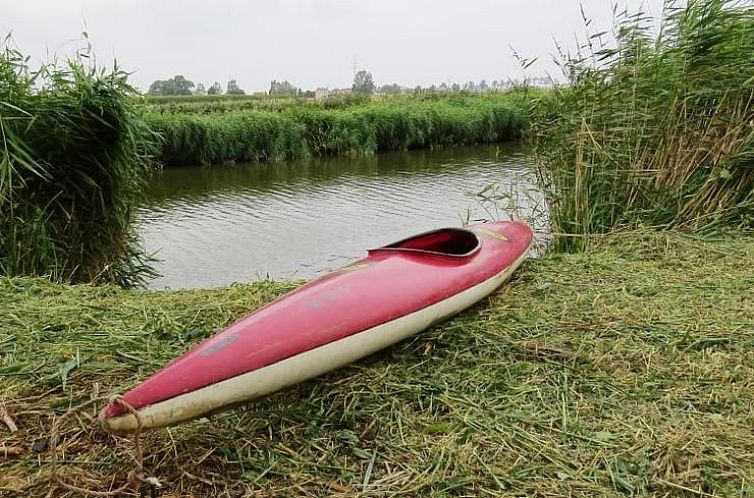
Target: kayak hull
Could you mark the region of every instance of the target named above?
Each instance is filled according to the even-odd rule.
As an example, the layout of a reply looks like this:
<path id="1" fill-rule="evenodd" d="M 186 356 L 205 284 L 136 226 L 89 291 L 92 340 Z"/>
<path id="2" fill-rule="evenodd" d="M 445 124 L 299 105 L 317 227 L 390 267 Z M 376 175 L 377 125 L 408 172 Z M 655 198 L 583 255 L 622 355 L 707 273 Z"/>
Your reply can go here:
<path id="1" fill-rule="evenodd" d="M 288 294 L 265 308 L 241 320 L 202 344 L 193 351 L 170 363 L 160 372 L 127 394 L 124 399 L 138 411 L 139 419 L 116 405 L 107 406 L 99 417 L 105 429 L 115 433 L 126 433 L 135 431 L 140 422 L 142 428 L 155 428 L 169 426 L 217 411 L 223 408 L 258 398 L 349 364 L 413 335 L 420 331 L 465 309 L 487 296 L 507 280 L 526 258 L 532 232 L 515 227 L 524 239 L 516 241 L 515 250 L 507 250 L 508 256 L 490 276 L 488 271 L 484 278 L 444 296 L 414 310 L 312 347 L 298 346 L 299 350 L 282 358 L 237 374 L 199 385 L 172 386 L 182 373 L 185 377 L 187 372 L 205 370 L 217 363 L 205 358 L 225 349 L 232 349 L 229 358 L 243 357 L 246 352 L 232 333 L 239 324 L 245 327 L 240 333 L 256 334 L 254 322 L 255 315 L 274 312 L 287 301 L 304 299 L 309 303 L 316 302 L 305 294 L 296 296 L 297 291 Z M 480 238 L 491 238 L 493 243 L 510 243 L 509 236 L 490 230 L 491 224 L 476 233 L 484 234 Z M 337 309 L 332 309 L 333 325 L 326 329 L 331 335 L 341 321 Z M 348 267 L 347 273 L 370 264 L 369 257 Z M 398 257 L 412 259 L 437 256 L 429 254 L 399 254 Z M 377 259 L 394 256 L 392 252 L 386 256 L 378 252 L 369 256 Z M 318 288 L 315 280 L 314 289 L 318 294 L 330 292 Z M 246 356 L 264 353 L 258 348 Z M 459 259 L 479 257 L 470 253 Z M 465 263 L 458 261 L 453 263 L 454 268 Z M 272 347 L 276 346 L 267 338 L 266 344 Z M 167 385 L 173 389 L 172 393 L 162 387 Z M 283 309 L 274 315 L 287 314 Z M 442 271 L 443 265 L 439 265 L 437 272 Z"/>

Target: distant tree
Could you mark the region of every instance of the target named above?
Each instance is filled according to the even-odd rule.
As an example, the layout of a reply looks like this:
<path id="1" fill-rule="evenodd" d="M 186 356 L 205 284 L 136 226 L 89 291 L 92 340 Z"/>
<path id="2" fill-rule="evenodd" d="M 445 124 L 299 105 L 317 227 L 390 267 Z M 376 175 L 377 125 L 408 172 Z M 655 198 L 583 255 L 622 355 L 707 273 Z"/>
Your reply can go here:
<path id="1" fill-rule="evenodd" d="M 430 93 L 436 93 L 437 91 L 437 86 L 434 84 L 432 84 L 429 89 Z"/>
<path id="2" fill-rule="evenodd" d="M 281 82 L 275 81 L 277 80 L 272 80 L 270 86 L 269 95 L 274 96 L 295 96 L 299 94 L 300 90 L 292 84 L 286 80 Z"/>
<path id="3" fill-rule="evenodd" d="M 300 94 L 299 92 L 300 96 L 301 96 L 305 98 L 314 98 L 315 96 L 315 91 L 311 90 L 303 91 L 299 90 Z"/>
<path id="4" fill-rule="evenodd" d="M 238 85 L 236 79 L 235 81 L 234 79 L 229 81 L 227 85 L 227 89 L 226 93 L 229 95 L 244 95 L 245 93 Z"/>
<path id="5" fill-rule="evenodd" d="M 449 91 L 449 87 L 448 87 L 447 83 L 443 82 L 439 87 L 439 89 L 441 92 L 445 92 Z"/>
<path id="6" fill-rule="evenodd" d="M 367 95 L 371 95 L 375 91 L 375 86 L 372 74 L 364 70 L 361 70 L 356 73 L 352 87 L 352 93 L 356 94 Z"/>
<path id="7" fill-rule="evenodd" d="M 458 92 L 461 90 L 461 86 L 457 83 L 453 83 L 451 86 L 451 90 L 454 92 Z"/>
<path id="8" fill-rule="evenodd" d="M 194 94 L 199 95 L 206 95 L 207 93 L 207 91 L 205 87 L 202 83 L 198 83 L 200 84 L 197 84 Z"/>
<path id="9" fill-rule="evenodd" d="M 171 89 L 167 88 L 166 81 L 162 80 L 155 80 L 149 87 L 147 94 L 157 96 L 164 95 Z"/>
<path id="10" fill-rule="evenodd" d="M 222 87 L 220 83 L 218 82 L 214 82 L 207 91 L 208 96 L 209 95 L 218 95 L 222 94 Z"/>
<path id="11" fill-rule="evenodd" d="M 417 85 L 414 89 L 414 93 L 417 94 L 423 93 L 422 92 L 422 87 L 419 85 Z"/>
<path id="12" fill-rule="evenodd" d="M 151 84 L 148 91 L 148 95 L 161 96 L 191 95 L 192 93 L 191 89 L 195 87 L 194 83 L 188 80 L 182 75 L 177 75 L 172 78 L 167 80 L 157 80 Z"/>
<path id="13" fill-rule="evenodd" d="M 489 88 L 486 82 L 486 80 L 482 79 L 484 80 L 481 80 L 478 86 L 478 90 L 482 92 L 484 92 L 488 90 Z"/>
<path id="14" fill-rule="evenodd" d="M 463 89 L 467 91 L 471 92 L 475 91 L 475 83 L 472 81 L 470 81 L 464 85 Z"/>

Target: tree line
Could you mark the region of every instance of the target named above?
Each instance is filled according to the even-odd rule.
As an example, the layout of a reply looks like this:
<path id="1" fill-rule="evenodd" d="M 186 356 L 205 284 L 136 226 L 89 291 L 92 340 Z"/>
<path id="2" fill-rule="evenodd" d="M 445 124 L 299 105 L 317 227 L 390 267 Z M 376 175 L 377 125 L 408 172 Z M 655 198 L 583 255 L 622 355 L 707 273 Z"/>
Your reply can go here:
<path id="1" fill-rule="evenodd" d="M 462 84 L 456 83 L 443 82 L 438 85 L 407 87 L 394 83 L 377 86 L 371 72 L 360 70 L 355 75 L 351 89 L 342 89 L 336 91 L 362 95 L 371 95 L 375 93 L 386 95 L 405 93 L 435 93 L 460 92 L 481 93 L 491 91 L 505 90 L 521 83 L 511 80 L 494 80 L 489 83 L 484 79 L 478 82 L 470 81 Z M 233 79 L 227 82 L 225 92 L 220 82 L 214 82 L 208 89 L 201 83 L 197 84 L 187 79 L 182 75 L 177 75 L 172 78 L 165 80 L 157 80 L 150 85 L 147 94 L 154 96 L 209 95 L 244 95 L 245 91 L 239 87 L 237 81 Z M 271 96 L 280 96 L 315 97 L 316 92 L 312 90 L 303 90 L 287 80 L 280 81 L 272 80 L 267 94 Z M 554 83 L 548 79 L 541 78 L 535 78 L 526 82 L 538 86 L 550 86 Z"/>
<path id="2" fill-rule="evenodd" d="M 195 95 L 219 95 L 224 93 L 228 95 L 244 95 L 245 91 L 240 88 L 236 80 L 232 79 L 228 81 L 225 92 L 220 82 L 214 82 L 208 89 L 201 83 L 196 84 L 186 78 L 182 75 L 177 75 L 166 80 L 159 80 L 152 82 L 146 94 L 154 96 L 172 96 Z"/>

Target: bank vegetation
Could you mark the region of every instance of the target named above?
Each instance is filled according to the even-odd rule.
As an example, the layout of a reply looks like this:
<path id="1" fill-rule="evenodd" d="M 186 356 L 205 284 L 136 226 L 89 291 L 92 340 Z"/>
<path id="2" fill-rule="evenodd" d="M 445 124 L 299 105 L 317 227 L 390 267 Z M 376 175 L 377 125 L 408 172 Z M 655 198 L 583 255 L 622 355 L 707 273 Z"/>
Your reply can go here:
<path id="1" fill-rule="evenodd" d="M 555 240 L 559 249 L 583 248 L 583 235 L 644 226 L 662 229 L 714 230 L 722 226 L 751 227 L 754 222 L 754 84 L 754 9 L 749 3 L 731 0 L 692 0 L 688 2 L 668 2 L 659 35 L 655 34 L 654 20 L 642 13 L 617 18 L 617 42 L 600 45 L 598 36 L 592 37 L 578 56 L 563 59 L 563 67 L 571 83 L 556 90 L 540 101 L 532 117 L 532 140 L 540 181 L 546 192 L 554 231 L 563 235 Z"/>

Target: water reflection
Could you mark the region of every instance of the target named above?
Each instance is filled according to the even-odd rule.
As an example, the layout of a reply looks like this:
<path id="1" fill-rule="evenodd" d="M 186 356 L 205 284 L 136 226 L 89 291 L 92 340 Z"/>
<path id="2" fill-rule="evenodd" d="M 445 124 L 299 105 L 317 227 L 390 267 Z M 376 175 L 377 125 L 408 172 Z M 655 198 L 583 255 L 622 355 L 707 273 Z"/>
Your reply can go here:
<path id="1" fill-rule="evenodd" d="M 275 164 L 175 168 L 166 170 L 154 177 L 137 217 L 137 228 L 147 251 L 156 252 L 161 261 L 156 267 L 164 276 L 153 281 L 153 286 L 177 288 L 216 286 L 268 276 L 274 278 L 308 278 L 362 256 L 367 248 L 388 243 L 413 233 L 443 226 L 457 226 L 467 219 L 489 218 L 500 215 L 484 208 L 473 194 L 494 183 L 514 191 L 535 191 L 530 178 L 528 153 L 518 145 L 507 145 L 384 154 L 370 157 L 316 159 Z"/>

